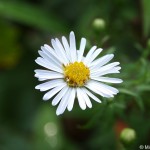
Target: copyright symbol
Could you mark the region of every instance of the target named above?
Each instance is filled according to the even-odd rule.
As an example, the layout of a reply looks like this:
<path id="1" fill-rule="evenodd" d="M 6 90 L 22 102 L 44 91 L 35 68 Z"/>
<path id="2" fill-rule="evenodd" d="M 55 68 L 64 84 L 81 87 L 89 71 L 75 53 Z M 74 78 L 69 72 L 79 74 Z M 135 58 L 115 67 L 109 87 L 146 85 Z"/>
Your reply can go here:
<path id="1" fill-rule="evenodd" d="M 144 146 L 142 145 L 139 146 L 140 149 L 144 149 Z"/>

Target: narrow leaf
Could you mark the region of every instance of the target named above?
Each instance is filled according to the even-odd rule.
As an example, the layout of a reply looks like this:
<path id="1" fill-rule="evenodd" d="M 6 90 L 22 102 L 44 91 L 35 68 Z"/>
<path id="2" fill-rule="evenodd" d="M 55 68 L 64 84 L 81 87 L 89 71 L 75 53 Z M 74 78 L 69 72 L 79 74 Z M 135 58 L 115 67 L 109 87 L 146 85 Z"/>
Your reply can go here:
<path id="1" fill-rule="evenodd" d="M 30 5 L 26 3 L 18 2 L 13 2 L 1 1 L 0 4 L 0 15 L 3 17 L 8 18 L 13 20 L 30 26 L 47 31 L 54 33 L 55 32 L 61 32 L 61 33 L 66 31 L 67 29 L 67 24 L 62 20 L 61 20 L 55 16 L 55 15 L 51 13 L 47 13 L 43 10 L 42 9 L 37 7 L 30 4 Z"/>
<path id="2" fill-rule="evenodd" d="M 141 3 L 142 1 L 143 11 L 143 28 L 144 36 L 148 36 L 148 35 L 150 31 L 150 16 L 149 18 L 150 10 L 150 0 L 142 0 Z"/>

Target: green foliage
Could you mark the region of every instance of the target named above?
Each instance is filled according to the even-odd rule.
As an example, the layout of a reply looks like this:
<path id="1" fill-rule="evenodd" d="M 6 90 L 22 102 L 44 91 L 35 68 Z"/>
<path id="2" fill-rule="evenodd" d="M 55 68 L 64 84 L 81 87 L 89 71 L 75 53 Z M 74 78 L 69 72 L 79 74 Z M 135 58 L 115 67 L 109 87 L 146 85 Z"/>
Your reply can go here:
<path id="1" fill-rule="evenodd" d="M 137 1 L 123 0 L 108 0 L 102 1 L 96 0 L 90 1 L 78 0 L 74 1 L 64 0 L 51 0 L 35 1 L 23 0 L 3 1 L 0 1 L 0 15 L 1 19 L 0 24 L 1 33 L 0 40 L 0 128 L 0 150 L 47 150 L 51 149 L 58 150 L 72 150 L 81 149 L 123 150 L 124 148 L 121 144 L 119 139 L 120 133 L 124 128 L 131 128 L 135 130 L 137 138 L 132 146 L 132 150 L 137 150 L 141 144 L 150 145 L 149 137 L 150 133 L 150 67 L 150 39 L 148 38 L 150 34 L 150 0 Z M 49 43 L 51 37 L 60 37 L 63 35 L 68 35 L 71 30 L 75 31 L 77 43 L 78 46 L 80 38 L 83 36 L 87 39 L 86 53 L 93 44 L 104 49 L 101 55 L 115 53 L 114 61 L 119 61 L 122 68 L 120 74 L 110 75 L 123 79 L 123 83 L 118 85 L 113 85 L 121 91 L 113 99 L 107 99 L 99 97 L 102 101 L 100 105 L 92 100 L 93 109 L 80 110 L 77 101 L 71 113 L 66 111 L 63 115 L 58 117 L 55 113 L 56 107 L 51 107 L 51 100 L 47 102 L 42 101 L 42 94 L 34 89 L 38 83 L 34 76 L 33 70 L 39 67 L 33 62 L 37 56 L 37 51 L 42 44 Z M 105 25 L 101 30 L 95 31 L 93 24 L 96 17 L 103 20 Z"/>
<path id="2" fill-rule="evenodd" d="M 0 55 L 0 66 L 5 68 L 6 67 L 10 68 L 14 66 L 18 61 L 18 60 L 20 57 L 22 52 L 21 45 L 16 42 L 17 41 L 19 37 L 19 33 L 17 29 L 14 27 L 10 28 L 10 25 L 6 25 L 5 23 L 1 21 L 0 24 L 0 28 L 4 30 L 1 30 L 1 37 L 2 37 L 0 41 L 0 46 L 1 50 Z M 9 40 L 9 44 L 5 44 L 8 42 Z"/>
<path id="3" fill-rule="evenodd" d="M 15 21 L 18 21 L 24 24 L 26 24 L 34 27 L 35 28 L 36 28 L 47 31 L 55 33 L 56 32 L 63 32 L 67 31 L 67 24 L 64 23 L 64 20 L 62 20 L 58 19 L 55 15 L 50 12 L 51 13 L 46 12 L 38 7 L 35 6 L 30 4 L 19 2 L 11 2 L 1 1 L 0 4 L 0 13 L 1 15 L 6 17 Z"/>
<path id="4" fill-rule="evenodd" d="M 148 36 L 150 32 L 150 16 L 149 18 L 150 10 L 150 1 L 148 0 L 143 0 L 141 1 L 143 6 L 142 11 L 143 9 L 143 15 L 142 13 L 143 17 L 143 32 L 145 36 Z"/>

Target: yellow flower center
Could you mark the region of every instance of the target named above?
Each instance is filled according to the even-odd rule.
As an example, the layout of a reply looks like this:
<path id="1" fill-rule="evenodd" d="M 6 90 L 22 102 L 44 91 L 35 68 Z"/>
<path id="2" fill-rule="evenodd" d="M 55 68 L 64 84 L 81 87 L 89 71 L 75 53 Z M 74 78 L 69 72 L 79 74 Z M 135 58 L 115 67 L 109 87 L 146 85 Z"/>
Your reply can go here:
<path id="1" fill-rule="evenodd" d="M 65 80 L 69 86 L 75 87 L 79 86 L 79 87 L 84 85 L 89 79 L 90 75 L 90 71 L 89 68 L 84 65 L 83 62 L 73 62 L 75 63 L 71 63 L 65 66 L 64 67 L 64 72 Z"/>

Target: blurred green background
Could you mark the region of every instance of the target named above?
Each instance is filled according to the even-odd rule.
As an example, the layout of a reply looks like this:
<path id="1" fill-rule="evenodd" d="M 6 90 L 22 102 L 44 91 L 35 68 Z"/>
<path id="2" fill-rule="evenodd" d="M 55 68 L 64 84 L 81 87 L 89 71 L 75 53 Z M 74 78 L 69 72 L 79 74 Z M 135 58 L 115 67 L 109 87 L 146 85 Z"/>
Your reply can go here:
<path id="1" fill-rule="evenodd" d="M 42 0 L 0 0 L 0 150 L 79 150 L 124 150 L 129 149 L 134 150 L 138 150 L 140 145 L 150 145 L 150 37 L 150 0 L 88 0 L 78 0 L 74 1 L 68 0 Z M 103 54 L 112 53 L 116 54 L 114 60 L 120 61 L 122 69 L 120 74 L 114 75 L 123 79 L 123 83 L 119 85 L 114 85 L 121 91 L 113 100 L 101 98 L 104 102 L 100 104 L 93 102 L 93 108 L 81 111 L 77 103 L 70 113 L 66 112 L 60 116 L 55 116 L 56 107 L 51 107 L 51 100 L 44 102 L 42 100 L 43 93 L 34 89 L 39 82 L 34 77 L 34 69 L 40 68 L 34 61 L 38 55 L 37 52 L 44 43 L 50 44 L 50 38 L 55 37 L 68 36 L 71 30 L 75 31 L 78 46 L 81 37 L 88 38 L 87 50 L 94 44 L 104 49 Z M 121 131 L 126 127 L 134 129 L 136 133 L 136 139 L 128 137 L 122 137 L 123 143 L 119 138 Z"/>

